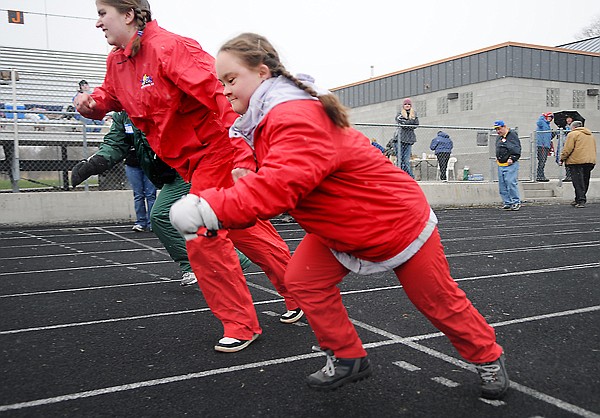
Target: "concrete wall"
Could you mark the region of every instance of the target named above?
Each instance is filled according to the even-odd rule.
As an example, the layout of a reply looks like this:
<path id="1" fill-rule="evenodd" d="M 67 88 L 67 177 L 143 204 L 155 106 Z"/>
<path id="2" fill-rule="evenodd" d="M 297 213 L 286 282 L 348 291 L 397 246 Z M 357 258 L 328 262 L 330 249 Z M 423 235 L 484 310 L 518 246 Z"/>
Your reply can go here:
<path id="1" fill-rule="evenodd" d="M 132 192 L 129 190 L 117 191 L 36 193 L 0 193 L 0 227 L 7 227 L 50 224 L 74 224 L 104 222 L 135 222 Z M 498 184 L 494 182 L 436 182 L 420 182 L 420 184 L 433 208 L 450 207 L 489 206 L 499 206 Z M 561 187 L 557 183 L 553 183 L 555 197 L 537 201 L 531 204 L 556 203 L 567 203 L 573 200 L 574 194 L 571 183 L 563 183 Z M 592 179 L 588 193 L 588 203 L 600 203 L 600 179 Z M 524 196 L 522 189 L 520 196 Z"/>
<path id="2" fill-rule="evenodd" d="M 536 121 L 542 113 L 573 109 L 573 91 L 599 87 L 593 85 L 518 78 L 512 77 L 460 87 L 411 97 L 416 111 L 419 107 L 416 102 L 426 101 L 427 115 L 418 114 L 421 125 L 491 127 L 496 119 L 502 119 L 512 128 L 518 127 L 520 135 L 526 135 L 536 130 Z M 356 123 L 395 123 L 395 117 L 402 104 L 402 100 L 395 100 L 351 109 L 351 122 Z M 594 131 L 600 130 L 600 107 L 599 96 L 589 96 L 585 95 L 585 109 L 577 109 L 586 120 L 585 126 Z M 556 107 L 546 107 L 546 88 L 558 88 L 560 92 L 560 105 Z M 459 98 L 455 100 L 448 100 L 448 114 L 438 114 L 437 98 L 446 97 L 449 92 L 459 93 Z M 461 93 L 473 92 L 473 110 L 461 111 Z"/>

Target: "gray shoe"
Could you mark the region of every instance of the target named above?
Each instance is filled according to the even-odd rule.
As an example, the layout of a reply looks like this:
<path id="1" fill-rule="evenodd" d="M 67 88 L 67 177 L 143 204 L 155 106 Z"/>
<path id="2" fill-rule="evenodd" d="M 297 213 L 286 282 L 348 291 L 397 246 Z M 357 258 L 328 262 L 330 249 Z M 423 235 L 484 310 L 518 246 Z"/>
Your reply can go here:
<path id="1" fill-rule="evenodd" d="M 189 286 L 197 283 L 196 275 L 192 272 L 184 272 L 181 279 L 180 286 Z"/>
<path id="2" fill-rule="evenodd" d="M 369 361 L 366 357 L 360 358 L 335 358 L 330 350 L 324 350 L 327 357 L 327 362 L 325 367 L 318 371 L 308 376 L 307 381 L 308 386 L 313 389 L 325 391 L 330 390 L 334 390 L 348 383 L 360 381 L 369 377 L 372 373 Z M 317 347 L 313 347 L 313 350 L 320 351 L 324 351 Z"/>
<path id="3" fill-rule="evenodd" d="M 510 383 L 504 362 L 504 354 L 502 354 L 496 361 L 487 363 L 475 364 L 475 367 L 481 379 L 481 396 L 486 399 L 501 399 L 506 393 L 509 387 Z"/>
<path id="4" fill-rule="evenodd" d="M 515 211 L 516 211 L 520 210 L 521 206 L 521 203 L 516 203 L 511 206 L 510 210 Z"/>

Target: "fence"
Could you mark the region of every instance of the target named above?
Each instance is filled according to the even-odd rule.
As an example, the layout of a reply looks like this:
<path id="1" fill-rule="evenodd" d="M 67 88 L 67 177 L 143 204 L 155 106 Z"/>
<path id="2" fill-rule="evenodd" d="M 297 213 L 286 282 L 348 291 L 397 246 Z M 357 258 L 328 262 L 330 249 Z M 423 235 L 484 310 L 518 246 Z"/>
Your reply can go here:
<path id="1" fill-rule="evenodd" d="M 471 127 L 419 125 L 415 132 L 418 140 L 412 147 L 412 161 L 415 178 L 419 181 L 437 181 L 437 161 L 429 147 L 432 139 L 437 136 L 438 131 L 443 131 L 449 135 L 453 142 L 452 157 L 456 158 L 455 168 L 457 181 L 463 181 L 463 176 L 466 166 L 471 179 L 475 181 L 497 181 L 497 166 L 495 156 L 495 146 L 496 134 L 494 130 L 488 127 Z M 519 181 L 535 181 L 537 174 L 537 157 L 536 132 L 528 133 L 518 132 L 522 147 L 519 171 Z M 393 124 L 380 124 L 358 123 L 354 126 L 368 137 L 385 147 L 392 138 L 398 125 Z M 557 163 L 556 155 L 548 156 L 545 168 L 546 177 L 553 179 L 563 179 L 565 172 L 565 168 Z M 553 141 L 557 151 L 561 149 L 567 135 L 563 129 L 555 130 L 556 137 Z M 600 170 L 594 170 L 591 177 L 600 177 Z M 593 132 L 597 139 L 600 138 L 599 132 Z M 598 154 L 596 159 L 600 161 Z"/>
<path id="2" fill-rule="evenodd" d="M 14 70 L 2 71 L 0 79 L 0 192 L 69 190 L 69 172 L 78 161 L 93 154 L 97 149 L 109 127 L 104 121 L 94 121 L 84 118 L 76 112 L 72 105 L 72 100 L 80 77 L 70 73 L 55 73 L 28 71 L 18 71 Z M 120 164 L 104 175 L 95 178 L 81 186 L 86 189 L 97 188 L 102 190 L 127 188 L 123 165 Z"/>
<path id="3" fill-rule="evenodd" d="M 69 172 L 78 161 L 94 154 L 109 126 L 83 118 L 69 107 L 80 77 L 72 73 L 50 73 L 46 71 L 2 71 L 0 79 L 0 192 L 39 191 L 69 191 Z M 413 170 L 418 181 L 436 181 L 438 177 L 438 163 L 429 147 L 431 141 L 441 129 L 450 135 L 454 145 L 452 155 L 455 159 L 453 180 L 497 181 L 497 167 L 495 161 L 495 132 L 488 127 L 471 127 L 420 125 L 415 131 L 417 138 L 412 150 Z M 519 132 L 522 144 L 519 177 L 523 181 L 535 180 L 537 167 L 537 152 L 534 133 Z M 122 164 L 102 176 L 94 176 L 80 187 L 86 190 L 93 189 L 108 190 L 128 188 Z M 397 128 L 396 124 L 379 124 L 357 123 L 355 127 L 385 147 Z M 551 155 L 546 164 L 546 177 L 558 179 L 564 177 L 564 167 L 558 165 Z M 564 140 L 564 131 L 559 131 L 555 146 Z M 593 170 L 592 177 L 600 177 L 600 170 Z M 90 83 L 98 83 L 97 79 L 88 76 Z M 463 176 L 466 166 L 471 177 Z"/>

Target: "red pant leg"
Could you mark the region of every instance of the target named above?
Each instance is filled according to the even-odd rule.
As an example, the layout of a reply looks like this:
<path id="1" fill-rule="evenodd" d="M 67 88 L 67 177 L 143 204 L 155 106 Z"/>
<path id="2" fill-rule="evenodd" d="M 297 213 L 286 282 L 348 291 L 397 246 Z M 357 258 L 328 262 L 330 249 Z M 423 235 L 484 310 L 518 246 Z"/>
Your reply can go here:
<path id="1" fill-rule="evenodd" d="M 305 313 L 322 349 L 331 349 L 337 358 L 357 358 L 366 356 L 366 352 L 342 302 L 341 296 L 337 285 L 349 271 L 336 260 L 329 249 L 324 245 L 312 234 L 307 234 L 294 253 L 288 265 L 285 277 L 285 281 L 289 290 Z"/>
<path id="2" fill-rule="evenodd" d="M 224 329 L 224 336 L 244 340 L 250 340 L 255 333 L 260 334 L 261 330 L 251 296 L 244 277 L 232 242 L 227 236 L 227 230 L 219 231 L 218 236 L 209 238 L 201 236 L 195 240 L 187 241 L 187 249 L 191 266 L 197 276 L 200 287 L 207 303 L 213 314 L 222 322 Z"/>
<path id="3" fill-rule="evenodd" d="M 490 327 L 482 316 L 473 306 L 456 282 L 452 279 L 437 227 L 433 234 L 421 249 L 408 261 L 394 270 L 410 300 L 432 323 L 437 328 L 445 334 L 463 358 L 474 363 L 481 363 L 494 361 L 502 354 L 502 348 L 497 343 L 494 329 Z"/>
<path id="4" fill-rule="evenodd" d="M 262 269 L 273 284 L 278 293 L 285 299 L 286 310 L 293 310 L 298 308 L 298 304 L 292 297 L 284 283 L 285 272 L 291 256 L 288 246 L 277 232 L 270 222 L 266 221 L 259 221 L 253 226 L 245 229 L 237 230 L 229 230 L 229 236 L 237 248 Z"/>

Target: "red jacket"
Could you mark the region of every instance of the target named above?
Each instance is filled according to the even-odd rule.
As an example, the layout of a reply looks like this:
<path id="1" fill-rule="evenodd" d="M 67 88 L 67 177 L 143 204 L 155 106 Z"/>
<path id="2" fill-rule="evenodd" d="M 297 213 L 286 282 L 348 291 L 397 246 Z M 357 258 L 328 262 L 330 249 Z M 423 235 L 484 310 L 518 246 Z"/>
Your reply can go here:
<path id="1" fill-rule="evenodd" d="M 329 247 L 369 261 L 384 261 L 398 254 L 414 241 L 424 228 L 430 216 L 430 208 L 420 187 L 410 176 L 395 166 L 377 150 L 363 134 L 352 128 L 340 129 L 333 124 L 324 111 L 320 102 L 312 100 L 296 100 L 276 105 L 258 125 L 254 134 L 254 144 L 259 170 L 240 179 L 233 187 L 226 189 L 209 189 L 199 193 L 211 206 L 225 228 L 240 228 L 253 224 L 257 218 L 267 219 L 287 210 L 307 232 L 316 234 Z"/>
<path id="2" fill-rule="evenodd" d="M 107 57 L 107 71 L 103 85 L 95 89 L 92 95 L 97 104 L 94 112 L 85 116 L 100 119 L 110 110 L 125 110 L 136 127 L 144 132 L 151 147 L 164 162 L 176 169 L 186 181 L 190 181 L 193 172 L 201 161 L 211 164 L 232 158 L 234 150 L 228 136 L 228 128 L 238 116 L 222 93 L 222 87 L 215 74 L 213 57 L 202 49 L 196 41 L 169 32 L 159 27 L 154 20 L 146 25 L 141 41 L 141 48 L 135 57 L 131 57 L 131 42 L 125 49 L 115 48 Z M 238 167 L 255 169 L 255 164 L 249 148 L 245 144 L 236 158 Z"/>

